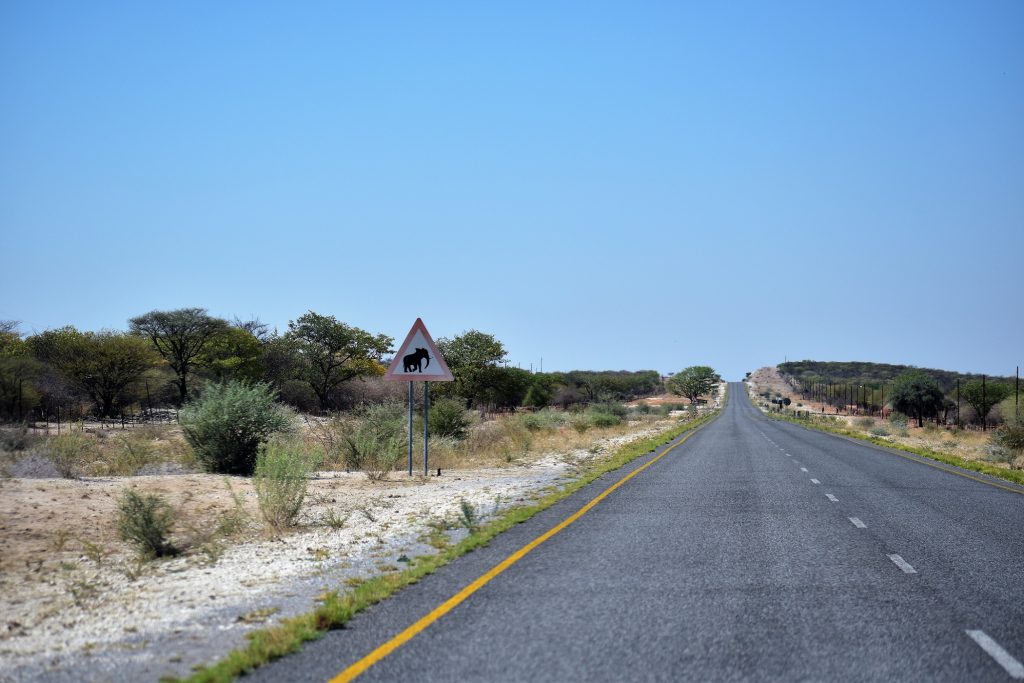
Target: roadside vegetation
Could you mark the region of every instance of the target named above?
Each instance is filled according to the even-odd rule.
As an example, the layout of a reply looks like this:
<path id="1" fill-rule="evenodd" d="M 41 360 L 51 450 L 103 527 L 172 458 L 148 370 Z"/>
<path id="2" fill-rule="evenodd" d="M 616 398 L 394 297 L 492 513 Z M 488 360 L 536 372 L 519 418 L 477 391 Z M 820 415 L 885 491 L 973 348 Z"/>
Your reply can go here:
<path id="1" fill-rule="evenodd" d="M 268 662 L 295 651 L 305 642 L 319 638 L 327 631 L 343 627 L 353 616 L 439 569 L 458 557 L 486 545 L 494 536 L 526 520 L 591 483 L 601 475 L 619 468 L 669 442 L 686 432 L 698 428 L 718 413 L 700 417 L 694 416 L 673 427 L 654 436 L 624 445 L 607 458 L 592 463 L 572 482 L 529 505 L 515 507 L 484 523 L 480 523 L 477 513 L 471 505 L 461 500 L 461 523 L 469 534 L 455 545 L 441 543 L 438 553 L 410 558 L 407 568 L 399 572 L 385 573 L 360 583 L 348 592 L 331 591 L 322 596 L 321 605 L 312 612 L 285 620 L 274 626 L 249 634 L 247 647 L 232 652 L 216 664 L 201 668 L 185 680 L 189 683 L 225 683 Z"/>
<path id="2" fill-rule="evenodd" d="M 748 388 L 754 401 L 773 417 L 916 454 L 949 464 L 1019 483 L 1024 483 L 1024 420 L 1020 416 L 1018 399 L 1008 382 L 960 382 L 961 422 L 957 424 L 955 411 L 949 411 L 950 396 L 943 392 L 941 382 L 926 371 L 910 369 L 897 376 L 885 387 L 885 402 L 872 408 L 870 403 L 860 405 L 831 402 L 828 388 L 820 395 L 792 377 L 762 369 L 748 378 Z M 967 396 L 977 403 L 977 407 L 970 405 Z"/>
<path id="3" fill-rule="evenodd" d="M 425 486 L 436 480 L 422 477 L 422 403 L 417 391 L 413 429 L 417 477 L 404 476 L 409 435 L 405 387 L 380 380 L 393 340 L 309 311 L 279 334 L 256 321 L 225 321 L 199 309 L 151 312 L 131 320 L 127 331 L 83 332 L 70 327 L 24 336 L 13 323 L 0 325 L 0 488 L 5 490 L 0 585 L 44 585 L 53 604 L 37 618 L 59 615 L 63 588 L 75 607 L 86 611 L 102 606 L 105 592 L 121 584 L 217 563 L 233 544 L 283 541 L 296 534 L 334 530 L 380 538 L 372 507 L 353 507 L 344 497 L 355 478 L 370 490 L 394 490 L 389 478 Z M 508 366 L 504 346 L 492 335 L 471 329 L 455 337 L 438 339 L 457 381 L 433 385 L 430 412 L 430 475 L 555 464 L 570 477 L 590 477 L 594 469 L 624 462 L 621 448 L 609 456 L 608 446 L 658 430 L 678 430 L 707 414 L 715 382 L 694 393 L 675 382 L 677 399 L 669 398 L 659 372 L 587 371 L 532 373 Z M 493 526 L 494 513 L 463 499 L 455 518 L 443 522 L 465 529 L 475 541 L 460 546 L 459 554 L 500 529 Z M 311 556 L 319 563 L 328 557 L 315 547 Z M 449 553 L 442 535 L 431 541 Z"/>

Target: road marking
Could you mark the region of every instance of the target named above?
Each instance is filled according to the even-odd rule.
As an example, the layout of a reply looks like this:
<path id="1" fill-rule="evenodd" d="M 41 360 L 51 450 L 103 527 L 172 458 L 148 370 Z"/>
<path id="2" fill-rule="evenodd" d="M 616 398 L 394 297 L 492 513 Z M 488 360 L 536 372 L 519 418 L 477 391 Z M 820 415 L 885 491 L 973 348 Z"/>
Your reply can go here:
<path id="1" fill-rule="evenodd" d="M 800 467 L 800 469 L 801 471 L 806 473 L 809 470 L 805 467 Z"/>
<path id="2" fill-rule="evenodd" d="M 1010 654 L 982 630 L 967 630 L 966 633 L 1009 674 L 1011 678 L 1018 679 L 1024 679 L 1024 665 Z"/>
<path id="3" fill-rule="evenodd" d="M 863 446 L 881 452 L 897 456 L 916 463 L 937 469 L 958 476 L 997 488 L 1019 494 L 1024 494 L 1024 489 L 1012 487 L 977 477 L 951 468 L 956 466 L 938 462 L 931 462 L 922 460 L 923 456 L 918 456 L 905 452 L 900 452 L 896 449 L 877 446 L 873 443 L 858 439 L 799 425 L 799 428 L 819 434 L 823 434 L 847 441 L 856 445 Z"/>
<path id="4" fill-rule="evenodd" d="M 466 586 L 453 596 L 395 636 L 376 648 L 329 680 L 328 683 L 346 683 L 352 680 L 410 640 L 464 601 L 477 591 L 540 545 L 576 521 L 626 482 L 658 461 L 673 450 L 680 446 L 711 422 L 707 422 L 690 432 L 679 441 L 617 481 L 595 497 L 570 516 L 507 557 L 488 571 Z"/>
<path id="5" fill-rule="evenodd" d="M 816 485 L 821 483 L 818 479 L 812 478 L 810 480 L 813 484 L 817 484 Z"/>
<path id="6" fill-rule="evenodd" d="M 833 502 L 838 502 L 838 500 L 834 495 L 830 493 L 825 494 L 828 499 Z"/>
<path id="7" fill-rule="evenodd" d="M 917 573 L 917 571 L 898 554 L 892 554 L 887 556 L 894 563 L 905 573 L 910 574 Z"/>
<path id="8" fill-rule="evenodd" d="M 849 519 L 853 525 L 857 528 L 861 529 L 866 528 L 867 525 L 857 517 L 850 517 Z"/>

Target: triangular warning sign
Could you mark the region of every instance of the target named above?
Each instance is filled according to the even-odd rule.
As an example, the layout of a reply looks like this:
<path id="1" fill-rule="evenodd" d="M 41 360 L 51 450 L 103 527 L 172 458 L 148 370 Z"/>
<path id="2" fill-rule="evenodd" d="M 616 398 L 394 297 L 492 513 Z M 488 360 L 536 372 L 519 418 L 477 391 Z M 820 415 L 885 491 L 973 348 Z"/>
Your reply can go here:
<path id="1" fill-rule="evenodd" d="M 425 327 L 421 319 L 417 318 L 406 338 L 396 354 L 383 379 L 399 381 L 453 381 L 453 376 L 444 359 L 438 351 L 434 342 Z"/>

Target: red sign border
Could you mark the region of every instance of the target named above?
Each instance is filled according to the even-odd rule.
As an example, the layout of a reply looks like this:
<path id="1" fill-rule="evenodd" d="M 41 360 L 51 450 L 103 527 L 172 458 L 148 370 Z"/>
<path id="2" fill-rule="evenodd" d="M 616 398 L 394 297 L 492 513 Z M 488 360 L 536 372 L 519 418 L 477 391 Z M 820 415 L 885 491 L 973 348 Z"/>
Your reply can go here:
<path id="1" fill-rule="evenodd" d="M 443 357 L 438 350 L 431 336 L 427 330 L 421 318 L 417 318 L 404 341 L 396 353 L 388 369 L 382 379 L 392 381 L 453 381 L 454 377 Z M 441 375 L 420 376 L 409 374 L 397 374 L 398 370 L 401 366 L 403 356 L 408 350 L 414 336 L 417 331 L 421 332 L 428 346 L 428 350 L 431 354 L 432 360 L 438 363 L 442 371 Z"/>

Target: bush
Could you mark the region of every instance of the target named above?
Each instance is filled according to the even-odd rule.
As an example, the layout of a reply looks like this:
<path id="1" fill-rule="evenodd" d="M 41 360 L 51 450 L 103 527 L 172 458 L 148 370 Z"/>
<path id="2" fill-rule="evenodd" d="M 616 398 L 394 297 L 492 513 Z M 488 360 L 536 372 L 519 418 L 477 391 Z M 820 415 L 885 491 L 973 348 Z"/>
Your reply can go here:
<path id="1" fill-rule="evenodd" d="M 407 427 L 404 406 L 397 402 L 390 401 L 378 404 L 362 404 L 355 412 L 354 416 L 341 423 L 343 450 L 347 469 L 362 469 L 370 479 L 377 480 L 386 478 L 408 447 Z"/>
<path id="2" fill-rule="evenodd" d="M 990 438 L 991 443 L 996 446 L 1015 452 L 1018 454 L 1024 453 L 1024 424 L 1014 424 L 1008 423 L 1001 426 L 993 432 Z"/>
<path id="3" fill-rule="evenodd" d="M 31 434 L 26 426 L 22 425 L 18 425 L 10 428 L 0 428 L 0 451 L 14 452 L 27 450 L 32 447 L 37 440 L 35 436 Z"/>
<path id="4" fill-rule="evenodd" d="M 161 497 L 154 495 L 140 496 L 132 489 L 124 489 L 118 503 L 118 531 L 122 539 L 133 544 L 143 557 L 149 558 L 176 555 L 178 551 L 169 541 L 168 536 L 173 523 L 173 510 Z"/>
<path id="5" fill-rule="evenodd" d="M 313 468 L 314 458 L 298 440 L 272 439 L 260 448 L 256 461 L 253 483 L 262 517 L 274 529 L 279 531 L 287 527 L 294 526 L 306 494 L 309 476 Z"/>
<path id="6" fill-rule="evenodd" d="M 570 423 L 572 426 L 578 433 L 582 434 L 588 431 L 593 426 L 589 415 L 582 413 L 575 413 L 571 415 Z"/>
<path id="7" fill-rule="evenodd" d="M 875 425 L 875 420 L 870 417 L 863 417 L 855 420 L 854 423 L 856 426 L 865 429 L 869 429 Z"/>
<path id="8" fill-rule="evenodd" d="M 530 413 L 524 413 L 516 418 L 524 428 L 531 432 L 536 432 L 552 430 L 556 429 L 566 423 L 566 416 L 562 413 L 548 409 Z"/>
<path id="9" fill-rule="evenodd" d="M 248 475 L 253 472 L 259 448 L 273 433 L 291 431 L 294 419 L 291 411 L 275 403 L 275 393 L 269 385 L 264 383 L 250 384 L 238 380 L 220 384 L 207 383 L 201 397 L 187 405 L 180 415 L 186 438 L 194 450 L 201 467 L 210 472 Z"/>
<path id="10" fill-rule="evenodd" d="M 623 419 L 628 413 L 628 408 L 622 403 L 611 401 L 592 403 L 589 407 L 589 411 L 593 413 L 607 415 L 612 415 Z"/>
<path id="11" fill-rule="evenodd" d="M 599 412 L 594 412 L 589 415 L 589 418 L 592 425 L 596 427 L 610 427 L 618 425 L 623 421 L 622 417 L 614 414 Z"/>
<path id="12" fill-rule="evenodd" d="M 443 398 L 431 403 L 430 409 L 429 430 L 432 435 L 461 439 L 465 438 L 468 429 L 472 422 L 472 414 L 463 407 L 462 403 L 448 398 Z"/>
<path id="13" fill-rule="evenodd" d="M 47 455 L 60 475 L 65 478 L 76 478 L 83 463 L 90 457 L 94 450 L 94 444 L 92 440 L 80 432 L 69 432 L 49 439 L 46 448 Z"/>
<path id="14" fill-rule="evenodd" d="M 890 431 L 886 427 L 882 426 L 877 426 L 870 429 L 870 433 L 875 436 L 890 436 Z"/>

